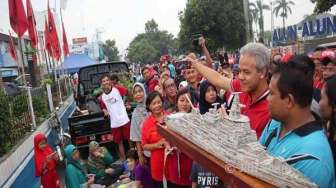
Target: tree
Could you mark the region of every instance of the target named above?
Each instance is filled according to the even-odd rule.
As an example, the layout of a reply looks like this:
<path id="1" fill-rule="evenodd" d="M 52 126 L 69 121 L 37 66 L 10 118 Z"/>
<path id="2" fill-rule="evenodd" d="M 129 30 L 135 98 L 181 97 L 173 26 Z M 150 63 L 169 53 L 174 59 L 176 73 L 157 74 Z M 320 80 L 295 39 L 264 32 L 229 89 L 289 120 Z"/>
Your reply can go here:
<path id="1" fill-rule="evenodd" d="M 263 13 L 264 15 L 264 10 L 270 10 L 270 7 L 268 5 L 264 4 L 262 0 L 257 0 L 256 3 L 250 3 L 250 7 L 253 7 L 254 14 L 257 14 L 258 16 L 257 21 L 258 19 L 259 29 L 259 36 L 260 38 L 264 38 L 265 37 L 264 32 L 264 18 Z"/>
<path id="2" fill-rule="evenodd" d="M 152 63 L 159 60 L 160 56 L 166 54 L 171 54 L 176 48 L 176 39 L 174 39 L 174 36 L 166 31 L 160 31 L 158 28 L 158 24 L 152 19 L 145 24 L 145 33 L 138 34 L 132 41 L 128 48 L 128 52 L 127 56 L 131 61 L 135 62 L 148 63 Z"/>
<path id="3" fill-rule="evenodd" d="M 332 6 L 334 6 L 336 4 L 336 0 L 310 0 L 314 3 L 316 3 L 316 4 L 314 12 L 316 13 L 320 13 L 325 12 L 330 10 Z"/>
<path id="4" fill-rule="evenodd" d="M 283 24 L 283 28 L 285 28 L 285 21 L 288 17 L 288 13 L 291 14 L 292 14 L 292 11 L 290 6 L 296 4 L 293 1 L 289 0 L 276 0 L 275 3 L 276 4 L 274 9 L 273 12 L 278 18 L 278 16 L 282 17 Z"/>
<path id="5" fill-rule="evenodd" d="M 159 54 L 159 50 L 155 48 L 147 38 L 143 38 L 141 37 L 130 45 L 128 54 L 128 58 L 132 61 L 144 63 L 149 63 L 154 62 Z"/>
<path id="6" fill-rule="evenodd" d="M 227 49 L 237 49 L 246 43 L 246 26 L 244 16 L 244 12 L 243 1 L 231 0 L 188 0 L 185 10 L 179 14 L 180 23 L 179 44 L 180 49 L 184 52 L 197 49 L 192 44 L 193 34 L 203 34 L 207 41 L 207 46 L 211 51 L 215 51 L 223 47 Z"/>
<path id="7" fill-rule="evenodd" d="M 253 3 L 249 3 L 249 17 L 251 25 L 253 23 L 255 23 L 255 32 L 258 34 L 256 35 L 260 35 L 258 33 L 258 28 L 259 12 L 255 4 Z"/>
<path id="8" fill-rule="evenodd" d="M 158 26 L 158 25 L 153 18 L 152 20 L 151 20 L 146 23 L 145 24 L 145 32 L 148 33 L 157 33 L 159 31 Z"/>
<path id="9" fill-rule="evenodd" d="M 110 61 L 119 61 L 120 59 L 120 57 L 118 49 L 116 46 L 116 44 L 115 40 L 106 40 L 104 44 L 103 45 L 103 51 L 106 56 L 107 56 L 109 62 Z"/>

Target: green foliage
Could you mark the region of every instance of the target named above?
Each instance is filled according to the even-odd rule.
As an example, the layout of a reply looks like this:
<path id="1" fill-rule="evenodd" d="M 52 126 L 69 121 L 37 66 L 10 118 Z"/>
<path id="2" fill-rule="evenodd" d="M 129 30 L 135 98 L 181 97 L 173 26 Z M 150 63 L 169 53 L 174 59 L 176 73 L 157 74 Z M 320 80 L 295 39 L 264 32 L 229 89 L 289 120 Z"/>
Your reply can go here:
<path id="1" fill-rule="evenodd" d="M 128 89 L 128 93 L 127 100 L 131 102 L 132 101 L 133 101 L 132 89 L 134 84 L 133 80 L 128 76 L 129 75 L 124 74 L 120 76 L 119 75 L 119 79 L 120 83 Z"/>
<path id="2" fill-rule="evenodd" d="M 319 13 L 325 12 L 330 10 L 332 6 L 334 6 L 336 4 L 336 0 L 310 0 L 314 3 L 316 3 L 315 9 L 314 12 Z"/>
<path id="3" fill-rule="evenodd" d="M 207 38 L 207 45 L 211 52 L 226 46 L 227 49 L 237 49 L 246 43 L 245 26 L 246 26 L 244 16 L 243 1 L 231 0 L 189 0 L 187 3 L 186 8 L 179 16 L 181 24 L 179 36 L 179 46 L 184 52 L 195 49 L 192 45 L 192 34 L 202 33 Z"/>
<path id="4" fill-rule="evenodd" d="M 158 28 L 158 24 L 152 19 L 145 24 L 145 33 L 138 34 L 131 42 L 128 48 L 128 53 L 127 57 L 132 61 L 135 62 L 148 63 L 152 63 L 159 60 L 160 56 L 164 54 L 169 54 L 173 52 L 176 47 L 176 41 L 173 35 L 168 33 L 167 31 L 160 31 Z"/>
<path id="5" fill-rule="evenodd" d="M 28 111 L 28 107 L 27 96 L 26 92 L 23 92 L 23 93 L 13 98 L 10 105 L 11 109 L 11 113 L 12 113 L 14 117 L 21 118 L 24 114 L 24 113 Z"/>
<path id="6" fill-rule="evenodd" d="M 114 40 L 106 40 L 104 44 L 103 45 L 103 51 L 104 53 L 107 57 L 109 62 L 114 61 L 119 61 L 120 59 L 120 57 L 118 49 L 116 46 L 116 41 Z"/>
<path id="7" fill-rule="evenodd" d="M 48 106 L 46 99 L 46 98 L 39 96 L 33 96 L 32 99 L 33 103 L 34 111 L 36 117 L 39 122 L 43 121 L 45 117 L 47 117 L 49 113 Z"/>
<path id="8" fill-rule="evenodd" d="M 145 23 L 145 32 L 148 33 L 155 33 L 159 32 L 158 25 L 155 21 L 154 19 L 151 20 Z"/>
<path id="9" fill-rule="evenodd" d="M 51 85 L 53 82 L 53 80 L 49 78 L 46 78 L 41 81 L 41 85 L 44 86 L 48 84 Z"/>
<path id="10" fill-rule="evenodd" d="M 0 157 L 2 156 L 10 149 L 11 145 L 10 141 L 8 138 L 8 133 L 10 129 L 10 119 L 7 117 L 10 117 L 10 108 L 8 108 L 9 106 L 9 98 L 1 89 L 0 91 L 0 133 Z"/>
<path id="11" fill-rule="evenodd" d="M 27 95 L 25 91 L 19 95 L 14 97 L 8 96 L 2 91 L 0 91 L 0 153 L 0 157 L 7 153 L 11 149 L 30 129 L 30 116 L 28 106 Z M 38 123 L 42 122 L 49 113 L 45 93 L 41 92 L 37 92 L 37 95 L 32 97 L 34 110 L 35 115 Z"/>

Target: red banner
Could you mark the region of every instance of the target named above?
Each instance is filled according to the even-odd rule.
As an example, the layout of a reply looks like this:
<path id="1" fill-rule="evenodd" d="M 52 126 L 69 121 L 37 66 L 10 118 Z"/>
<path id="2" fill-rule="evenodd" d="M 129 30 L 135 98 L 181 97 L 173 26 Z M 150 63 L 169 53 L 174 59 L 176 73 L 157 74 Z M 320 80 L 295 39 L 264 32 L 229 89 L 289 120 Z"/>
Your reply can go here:
<path id="1" fill-rule="evenodd" d="M 18 36 L 20 38 L 21 38 L 28 28 L 28 23 L 27 19 L 23 5 L 22 0 L 8 0 L 9 12 L 10 23 L 11 27 Z"/>
<path id="2" fill-rule="evenodd" d="M 30 0 L 26 0 L 27 13 L 28 25 L 28 31 L 29 37 L 31 40 L 32 47 L 36 48 L 37 46 L 38 39 L 37 35 L 36 26 L 36 22 L 34 14 Z"/>

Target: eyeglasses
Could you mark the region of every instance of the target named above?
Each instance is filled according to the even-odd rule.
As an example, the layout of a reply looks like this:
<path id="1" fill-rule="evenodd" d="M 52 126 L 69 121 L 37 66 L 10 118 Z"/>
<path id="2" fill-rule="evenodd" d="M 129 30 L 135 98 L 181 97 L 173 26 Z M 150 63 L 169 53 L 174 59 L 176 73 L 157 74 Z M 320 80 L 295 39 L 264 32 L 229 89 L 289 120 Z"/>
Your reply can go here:
<path id="1" fill-rule="evenodd" d="M 175 83 L 171 83 L 173 84 L 165 85 L 164 88 L 166 89 L 176 87 Z"/>

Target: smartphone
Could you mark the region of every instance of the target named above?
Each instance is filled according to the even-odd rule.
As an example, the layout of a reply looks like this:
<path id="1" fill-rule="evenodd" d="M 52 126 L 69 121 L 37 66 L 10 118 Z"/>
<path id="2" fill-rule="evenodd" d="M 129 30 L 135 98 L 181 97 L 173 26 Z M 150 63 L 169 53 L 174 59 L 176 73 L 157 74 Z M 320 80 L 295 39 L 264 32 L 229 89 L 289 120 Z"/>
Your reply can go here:
<path id="1" fill-rule="evenodd" d="M 191 36 L 192 42 L 192 44 L 197 47 L 199 46 L 199 38 L 203 36 L 204 35 L 197 33 L 199 34 L 194 34 Z"/>

